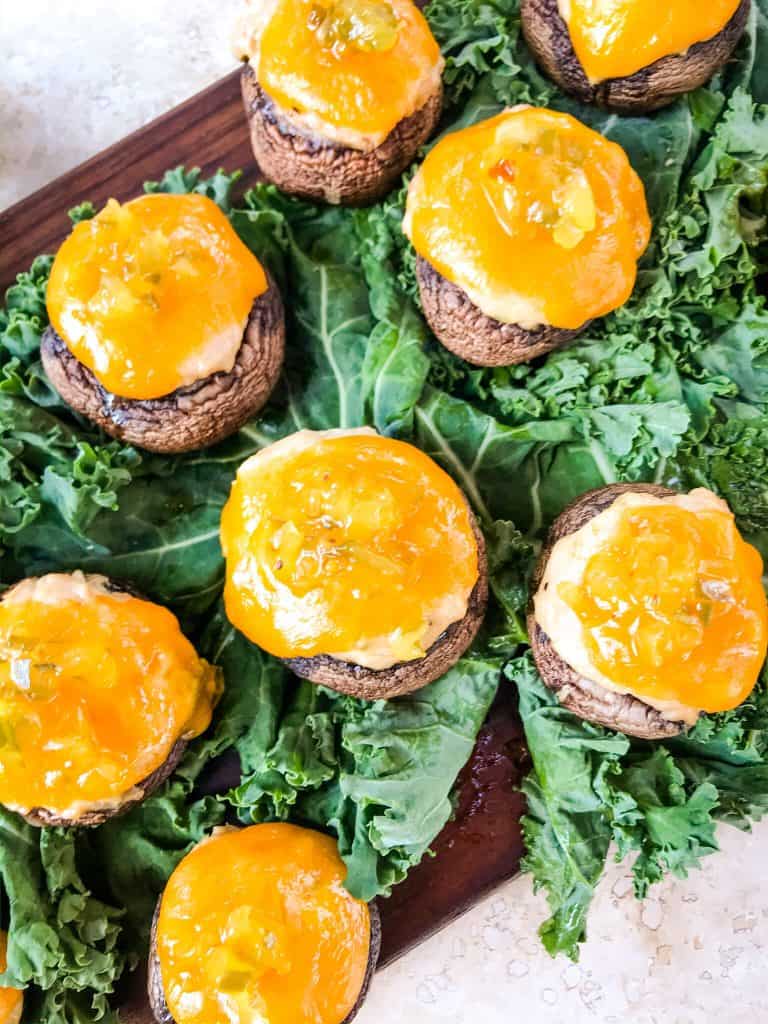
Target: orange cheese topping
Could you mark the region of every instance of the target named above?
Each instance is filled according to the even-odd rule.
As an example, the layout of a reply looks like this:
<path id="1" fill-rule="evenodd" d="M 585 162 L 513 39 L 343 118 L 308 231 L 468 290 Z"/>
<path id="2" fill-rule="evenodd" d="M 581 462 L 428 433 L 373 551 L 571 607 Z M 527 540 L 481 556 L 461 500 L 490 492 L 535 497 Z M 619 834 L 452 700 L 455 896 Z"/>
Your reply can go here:
<path id="1" fill-rule="evenodd" d="M 47 293 L 47 305 L 51 323 L 78 360 L 89 368 L 107 391 L 124 398 L 140 400 L 161 397 L 218 371 L 232 370 L 254 299 L 267 290 L 267 279 L 260 262 L 240 240 L 219 206 L 202 195 L 146 195 L 122 205 L 112 199 L 95 218 L 79 223 L 61 246 L 52 267 Z"/>
<path id="2" fill-rule="evenodd" d="M 157 931 L 157 953 L 166 1002 L 176 1024 L 340 1024 L 355 1005 L 365 978 L 370 948 L 370 917 L 367 905 L 351 896 L 343 887 L 346 871 L 333 839 L 314 831 L 286 824 L 267 824 L 217 832 L 187 855 L 172 874 L 162 898 Z"/>
<path id="3" fill-rule="evenodd" d="M 763 566 L 759 553 L 740 537 L 732 514 L 723 503 L 697 511 L 669 503 L 624 508 L 611 540 L 589 559 L 580 585 L 559 583 L 560 595 L 579 617 L 592 663 L 605 677 L 639 696 L 679 702 L 711 713 L 737 707 L 752 691 L 766 656 L 768 640 L 768 608 L 761 580 Z"/>
<path id="4" fill-rule="evenodd" d="M 22 990 L 6 987 L 0 987 L 0 1024 L 18 1024 L 22 1016 L 24 998 Z M 7 933 L 0 931 L 0 972 L 4 972 L 7 968 Z"/>
<path id="5" fill-rule="evenodd" d="M 649 241 L 650 225 L 643 187 L 622 149 L 568 115 L 537 108 L 519 107 L 443 138 L 428 155 L 410 186 L 404 228 L 419 255 L 464 291 L 489 316 L 530 329 L 543 323 L 562 328 L 577 328 L 590 318 L 603 315 L 623 304 L 634 289 L 637 261 Z"/>
<path id="6" fill-rule="evenodd" d="M 262 88 L 286 113 L 316 118 L 319 132 L 329 128 L 354 133 L 346 142 L 361 149 L 380 144 L 401 119 L 409 116 L 422 106 L 439 85 L 442 62 L 439 48 L 423 16 L 410 0 L 271 0 L 261 34 L 244 45 Z M 257 0 L 257 7 L 263 7 L 264 0 Z"/>
<path id="7" fill-rule="evenodd" d="M 410 445 L 369 432 L 313 434 L 307 431 L 273 445 L 249 459 L 240 469 L 222 518 L 222 545 L 227 561 L 225 600 L 228 617 L 248 638 L 278 657 L 330 654 L 377 669 L 423 656 L 427 647 L 449 624 L 462 618 L 478 575 L 478 552 L 467 504 L 459 488 L 429 457 Z"/>
<path id="8" fill-rule="evenodd" d="M 725 27 L 737 10 L 740 0 L 672 0 L 661 4 L 652 0 L 558 0 L 560 13 L 568 29 L 574 50 L 589 80 L 594 83 L 613 78 L 628 76 L 664 57 L 683 53 L 695 44 L 711 39 Z"/>
<path id="9" fill-rule="evenodd" d="M 79 573 L 26 580 L 5 594 L 0 604 L 0 803 L 22 811 L 41 806 L 74 820 L 89 808 L 116 806 L 130 795 L 142 795 L 133 788 L 162 764 L 179 738 L 198 735 L 207 727 L 220 686 L 218 672 L 199 657 L 169 610 L 123 593 L 110 593 L 103 577 L 86 577 Z"/>

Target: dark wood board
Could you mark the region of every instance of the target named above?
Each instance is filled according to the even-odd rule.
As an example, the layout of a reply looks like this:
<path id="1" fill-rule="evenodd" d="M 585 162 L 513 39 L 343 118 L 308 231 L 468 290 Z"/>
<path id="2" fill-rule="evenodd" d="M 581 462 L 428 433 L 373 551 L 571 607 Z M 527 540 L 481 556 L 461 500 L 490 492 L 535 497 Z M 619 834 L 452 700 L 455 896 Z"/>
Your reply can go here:
<path id="1" fill-rule="evenodd" d="M 491 889 L 518 873 L 523 848 L 520 820 L 525 805 L 518 787 L 529 766 L 512 686 L 503 686 L 459 782 L 456 814 L 434 843 L 435 856 L 426 858 L 380 907 L 383 921 L 382 965 L 391 961 L 460 914 Z M 166 169 L 182 164 L 199 167 L 204 171 L 244 169 L 243 188 L 259 178 L 251 152 L 237 71 L 0 214 L 0 290 L 11 284 L 18 272 L 27 269 L 37 254 L 54 251 L 70 229 L 66 211 L 86 199 L 100 206 L 111 196 L 123 200 L 139 193 L 144 180 L 160 178 Z M 150 1019 L 139 979 L 121 1017 L 132 1024 L 142 1024 Z"/>

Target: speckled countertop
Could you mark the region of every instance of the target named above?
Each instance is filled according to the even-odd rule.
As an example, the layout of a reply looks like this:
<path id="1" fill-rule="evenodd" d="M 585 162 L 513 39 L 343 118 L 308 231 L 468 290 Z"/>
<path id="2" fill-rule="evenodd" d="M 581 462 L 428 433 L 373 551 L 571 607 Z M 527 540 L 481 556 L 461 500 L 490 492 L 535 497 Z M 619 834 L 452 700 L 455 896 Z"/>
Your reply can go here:
<path id="1" fill-rule="evenodd" d="M 534 895 L 526 877 L 507 884 L 454 924 L 378 976 L 358 1024 L 476 1024 L 508 1024 L 523 1021 L 545 1024 L 712 1024 L 759 1024 L 768 1020 L 768 987 L 764 981 L 768 935 L 768 822 L 749 837 L 725 828 L 720 835 L 723 851 L 687 880 L 665 882 L 642 905 L 633 899 L 627 867 L 612 865 L 600 888 L 590 922 L 590 934 L 579 964 L 549 959 L 538 943 L 536 929 L 546 912 L 543 897 Z M 0 208 L 7 206 L 216 79 L 233 67 L 227 40 L 240 0 L 0 0 Z"/>

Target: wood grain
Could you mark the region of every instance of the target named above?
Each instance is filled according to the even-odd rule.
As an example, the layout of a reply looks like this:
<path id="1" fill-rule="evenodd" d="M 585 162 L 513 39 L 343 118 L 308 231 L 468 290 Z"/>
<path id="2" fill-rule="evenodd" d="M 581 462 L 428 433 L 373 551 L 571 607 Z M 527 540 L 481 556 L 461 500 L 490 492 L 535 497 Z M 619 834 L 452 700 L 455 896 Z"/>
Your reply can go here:
<path id="1" fill-rule="evenodd" d="M 517 873 L 523 849 L 520 820 L 525 805 L 518 787 L 529 767 L 512 687 L 504 684 L 459 781 L 456 815 L 434 843 L 435 857 L 427 857 L 391 895 L 380 903 L 383 925 L 382 965 L 388 963 L 461 913 L 490 889 Z M 219 168 L 244 170 L 243 188 L 257 179 L 240 92 L 238 70 L 232 74 L 0 214 L 0 290 L 12 283 L 17 273 L 28 268 L 36 254 L 54 251 L 70 229 L 66 210 L 87 199 L 100 206 L 111 196 L 123 200 L 139 193 L 145 180 L 160 178 L 165 170 L 183 163 L 211 173 Z M 127 981 L 121 1019 L 128 1024 L 147 1024 L 151 1019 L 140 972 Z M 237 763 L 224 759 L 204 784 L 208 792 L 223 791 L 237 781 Z"/>

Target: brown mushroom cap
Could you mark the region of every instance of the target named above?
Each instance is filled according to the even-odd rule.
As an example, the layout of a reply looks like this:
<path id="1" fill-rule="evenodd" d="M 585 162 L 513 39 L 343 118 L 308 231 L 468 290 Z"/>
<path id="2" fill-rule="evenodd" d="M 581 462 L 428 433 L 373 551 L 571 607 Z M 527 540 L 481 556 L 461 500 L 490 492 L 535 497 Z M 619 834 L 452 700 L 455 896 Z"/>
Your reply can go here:
<path id="1" fill-rule="evenodd" d="M 151 926 L 147 989 L 151 1009 L 158 1024 L 177 1024 L 169 1011 L 165 998 L 157 948 L 157 928 L 162 896 L 157 902 Z M 381 945 L 381 920 L 376 902 L 368 903 L 370 919 L 370 942 L 368 964 L 359 996 L 353 1008 L 341 1024 L 350 1024 L 361 1008 L 367 995 L 379 957 Z"/>
<path id="2" fill-rule="evenodd" d="M 630 694 L 617 694 L 577 673 L 556 652 L 548 636 L 537 623 L 532 599 L 527 620 L 530 641 L 535 662 L 542 680 L 557 696 L 560 703 L 570 711 L 587 720 L 644 739 L 663 739 L 677 735 L 686 728 L 685 723 L 668 720 L 656 709 Z M 609 508 L 620 495 L 630 492 L 651 494 L 661 498 L 676 494 L 671 489 L 651 484 L 613 484 L 587 492 L 568 505 L 552 526 L 532 580 L 531 595 L 536 594 L 554 546 L 558 540 L 574 533 L 597 515 Z"/>
<path id="3" fill-rule="evenodd" d="M 571 330 L 544 326 L 529 331 L 516 324 L 503 323 L 484 314 L 463 289 L 451 282 L 436 270 L 427 260 L 418 255 L 416 269 L 424 314 L 434 334 L 445 347 L 468 362 L 480 366 L 502 366 L 523 363 L 567 345 L 588 327 L 592 320 L 587 320 L 581 327 Z"/>
<path id="4" fill-rule="evenodd" d="M 107 434 L 150 451 L 171 454 L 199 449 L 216 443 L 233 433 L 263 407 L 277 382 L 282 366 L 285 343 L 285 329 L 283 303 L 276 284 L 268 276 L 268 288 L 254 302 L 235 363 L 231 371 L 215 373 L 158 399 L 136 400 L 121 398 L 107 391 L 88 368 L 76 358 L 51 325 L 45 330 L 41 343 L 42 363 L 50 382 L 67 404 L 103 429 Z"/>
<path id="5" fill-rule="evenodd" d="M 488 597 L 488 574 L 484 539 L 473 513 L 470 511 L 471 522 L 478 549 L 478 578 L 469 598 L 467 610 L 463 618 L 452 624 L 439 636 L 421 659 L 396 664 L 386 669 L 375 670 L 326 655 L 318 655 L 308 658 L 285 659 L 286 663 L 296 675 L 339 692 L 367 700 L 387 699 L 418 690 L 445 674 L 459 659 L 475 638 L 484 618 Z"/>
<path id="6" fill-rule="evenodd" d="M 261 87 L 251 66 L 246 63 L 242 72 L 241 84 L 255 158 L 262 173 L 284 192 L 312 200 L 345 205 L 368 205 L 388 193 L 436 128 L 442 108 L 442 86 L 412 115 L 401 120 L 382 143 L 371 151 L 360 151 L 302 131 L 281 114 L 281 110 Z"/>
<path id="7" fill-rule="evenodd" d="M 560 87 L 584 103 L 591 103 L 619 113 L 634 114 L 656 110 L 673 102 L 676 98 L 705 84 L 732 55 L 746 27 L 751 0 L 743 0 L 725 27 L 711 39 L 695 44 L 683 53 L 665 57 L 628 76 L 610 79 L 591 85 L 573 48 L 568 29 L 560 14 L 557 0 L 521 0 L 522 31 L 529 47 L 544 70 Z"/>
<path id="8" fill-rule="evenodd" d="M 180 762 L 189 743 L 186 739 L 178 739 L 162 764 L 149 775 L 134 786 L 131 791 L 138 790 L 140 794 L 116 803 L 114 807 L 94 809 L 85 813 L 73 820 L 43 807 L 35 807 L 21 815 L 31 825 L 41 827 L 97 826 L 110 818 L 122 815 L 140 803 L 155 791 L 169 778 Z M 113 592 L 130 594 L 135 597 L 142 597 L 132 586 L 112 580 L 107 580 L 106 589 Z"/>

